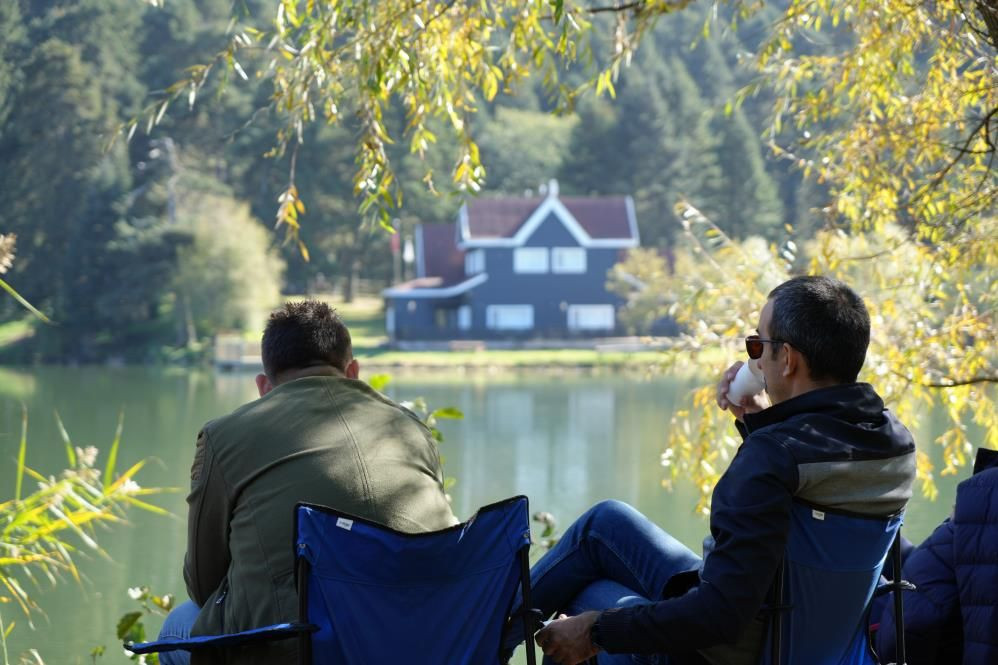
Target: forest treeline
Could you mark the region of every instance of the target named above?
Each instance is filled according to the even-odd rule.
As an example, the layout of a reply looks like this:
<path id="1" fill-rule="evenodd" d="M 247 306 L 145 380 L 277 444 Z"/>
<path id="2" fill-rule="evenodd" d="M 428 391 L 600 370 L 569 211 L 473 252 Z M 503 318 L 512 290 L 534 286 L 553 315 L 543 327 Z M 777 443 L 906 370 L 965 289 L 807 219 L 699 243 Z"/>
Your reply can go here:
<path id="1" fill-rule="evenodd" d="M 388 233 L 362 224 L 353 190 L 355 128 L 312 123 L 294 157 L 295 182 L 306 209 L 300 232 L 310 260 L 272 228 L 279 192 L 288 184 L 291 154 L 273 154 L 279 120 L 268 107 L 270 84 L 251 64 L 218 63 L 193 107 L 173 105 L 148 133 L 144 123 L 127 141 L 119 129 L 158 99 L 194 65 L 212 63 L 225 44 L 234 10 L 240 21 L 266 23 L 274 8 L 261 0 L 233 4 L 228 0 L 169 0 L 157 8 L 131 0 L 24 0 L 0 3 L 0 232 L 17 235 L 16 257 L 5 279 L 55 322 L 37 325 L 33 337 L 3 351 L 10 361 L 88 362 L 114 358 L 137 362 L 185 356 L 219 330 L 253 329 L 281 292 L 299 293 L 322 281 L 351 293 L 357 278 L 388 285 L 393 275 Z M 634 197 L 643 246 L 668 247 L 678 227 L 672 209 L 680 196 L 690 201 L 733 237 L 779 238 L 787 224 L 806 229 L 823 197 L 813 184 L 804 182 L 792 163 L 771 158 L 764 141 L 770 100 L 755 96 L 727 111 L 734 94 L 755 74 L 739 65 L 739 55 L 753 50 L 777 15 L 765 9 L 737 28 L 700 37 L 705 15 L 693 10 L 662 18 L 615 85 L 616 97 L 584 95 L 572 112 L 554 116 L 540 80 L 483 104 L 474 122 L 489 185 L 482 195 L 523 194 L 556 176 L 563 194 L 629 194 Z M 441 144 L 423 161 L 398 144 L 391 154 L 407 193 L 394 224 L 406 235 L 417 222 L 451 221 L 462 199 L 449 189 L 452 150 Z M 3 322 L 22 318 L 25 312 L 10 298 L 1 303 Z M 427 191 L 427 169 L 438 194 Z"/>

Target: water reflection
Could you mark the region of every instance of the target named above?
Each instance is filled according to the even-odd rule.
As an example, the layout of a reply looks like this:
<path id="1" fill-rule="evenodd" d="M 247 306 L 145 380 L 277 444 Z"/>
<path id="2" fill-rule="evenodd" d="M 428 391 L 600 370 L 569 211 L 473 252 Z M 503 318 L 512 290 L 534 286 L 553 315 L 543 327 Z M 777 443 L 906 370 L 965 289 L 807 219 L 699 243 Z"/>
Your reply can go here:
<path id="1" fill-rule="evenodd" d="M 30 397 L 35 392 L 36 383 L 33 375 L 29 373 L 0 368 L 0 397 L 18 400 L 22 400 Z"/>

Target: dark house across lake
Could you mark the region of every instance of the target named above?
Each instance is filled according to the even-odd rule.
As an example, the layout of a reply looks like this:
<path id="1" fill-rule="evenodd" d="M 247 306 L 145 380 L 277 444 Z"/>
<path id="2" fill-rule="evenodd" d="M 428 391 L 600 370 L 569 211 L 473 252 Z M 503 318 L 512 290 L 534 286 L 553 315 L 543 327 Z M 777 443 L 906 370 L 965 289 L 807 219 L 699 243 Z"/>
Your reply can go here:
<path id="1" fill-rule="evenodd" d="M 461 208 L 455 224 L 423 224 L 416 229 L 416 278 L 383 291 L 386 302 L 386 326 L 392 341 L 471 339 L 558 339 L 611 336 L 620 333 L 616 312 L 624 301 L 606 290 L 607 272 L 626 255 L 627 250 L 640 246 L 633 202 L 630 197 L 559 197 L 557 182 L 552 180 L 543 196 L 530 198 L 485 198 L 473 200 Z"/>

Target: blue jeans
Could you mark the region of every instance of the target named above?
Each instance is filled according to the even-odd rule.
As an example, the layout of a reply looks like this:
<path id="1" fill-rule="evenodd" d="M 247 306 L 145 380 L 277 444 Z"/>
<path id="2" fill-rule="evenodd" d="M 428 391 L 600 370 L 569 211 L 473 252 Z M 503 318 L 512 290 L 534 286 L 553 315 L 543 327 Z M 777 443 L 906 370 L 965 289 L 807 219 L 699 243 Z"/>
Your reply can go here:
<path id="1" fill-rule="evenodd" d="M 171 611 L 166 618 L 159 634 L 159 640 L 172 639 L 185 639 L 190 637 L 190 632 L 199 612 L 199 607 L 189 600 L 180 604 Z M 159 653 L 159 661 L 161 665 L 190 665 L 190 652 L 182 650 Z"/>
<path id="2" fill-rule="evenodd" d="M 557 612 L 573 615 L 586 611 L 650 603 L 662 599 L 667 583 L 675 574 L 698 569 L 701 565 L 701 558 L 629 505 L 618 501 L 604 501 L 594 506 L 569 527 L 556 545 L 531 570 L 531 604 L 547 617 Z M 669 661 L 665 655 L 609 654 L 601 652 L 598 658 L 599 665 L 667 665 Z"/>

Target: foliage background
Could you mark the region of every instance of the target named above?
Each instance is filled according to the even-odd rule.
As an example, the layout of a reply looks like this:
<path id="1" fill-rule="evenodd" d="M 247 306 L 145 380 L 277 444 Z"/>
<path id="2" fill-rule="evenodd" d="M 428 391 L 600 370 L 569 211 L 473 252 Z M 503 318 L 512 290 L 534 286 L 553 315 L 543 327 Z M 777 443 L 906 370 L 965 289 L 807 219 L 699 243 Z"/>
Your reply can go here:
<path id="1" fill-rule="evenodd" d="M 215 190 L 231 200 L 226 216 L 243 204 L 260 227 L 270 229 L 293 164 L 295 190 L 303 203 L 298 236 L 308 249 L 310 261 L 303 261 L 299 247 L 276 233 L 262 246 L 257 235 L 220 233 L 251 261 L 262 265 L 275 249 L 287 264 L 286 272 L 257 270 L 256 309 L 271 307 L 274 289 L 297 294 L 322 284 L 352 295 L 360 282 L 387 285 L 393 278 L 388 234 L 363 223 L 378 207 L 359 213 L 357 145 L 367 131 L 352 93 L 343 91 L 337 123 L 304 123 L 282 153 L 277 135 L 289 125 L 288 109 L 275 96 L 280 74 L 269 66 L 270 58 L 289 68 L 295 62 L 262 47 L 253 30 L 273 29 L 276 7 L 289 3 L 249 2 L 233 7 L 228 0 L 172 0 L 154 8 L 131 0 L 44 0 L 5 3 L 0 18 L 4 54 L 0 89 L 0 231 L 18 234 L 18 259 L 7 279 L 56 323 L 2 354 L 16 361 L 92 362 L 110 358 L 134 362 L 170 358 L 232 323 L 203 320 L 192 330 L 175 277 L 196 240 L 193 228 L 215 223 L 202 207 L 195 223 L 184 203 L 198 188 Z M 738 64 L 739 54 L 756 46 L 775 13 L 769 10 L 736 30 L 692 44 L 706 14 L 692 7 L 690 13 L 668 17 L 648 33 L 644 47 L 613 85 L 618 98 L 583 96 L 572 110 L 553 98 L 542 80 L 545 69 L 520 61 L 523 76 L 496 84 L 495 97 L 468 89 L 476 101 L 463 113 L 488 177 L 485 195 L 522 194 L 557 176 L 564 194 L 633 194 L 644 245 L 666 248 L 679 227 L 671 208 L 680 194 L 694 200 L 736 238 L 752 234 L 774 237 L 781 225 L 809 218 L 810 201 L 798 173 L 768 156 L 760 135 L 768 108 L 760 96 L 725 116 L 725 102 L 755 75 Z M 429 114 L 420 140 L 428 141 L 424 156 L 411 151 L 415 135 L 404 103 L 395 97 L 380 112 L 384 127 L 398 140 L 383 143 L 385 154 L 406 194 L 388 220 L 406 236 L 417 222 L 452 221 L 465 191 L 452 177 L 464 142 L 450 127 L 450 116 Z M 565 85 L 585 84 L 588 69 L 580 62 L 561 68 Z M 613 38 L 613 22 L 604 19 L 596 25 L 598 45 Z M 192 107 L 188 105 L 191 88 L 175 84 L 204 76 Z M 12 301 L 2 304 L 5 319 L 23 315 Z M 129 142 L 123 140 L 133 119 L 138 122 Z M 375 3 L 379 11 L 391 11 L 394 3 Z"/>
<path id="2" fill-rule="evenodd" d="M 126 0 L 23 0 L 0 7 L 0 232 L 17 235 L 17 261 L 4 277 L 56 322 L 5 353 L 13 359 L 73 362 L 155 359 L 194 348 L 219 329 L 246 326 L 284 290 L 300 292 L 321 281 L 338 283 L 348 299 L 362 277 L 385 285 L 393 278 L 388 236 L 373 223 L 409 234 L 414 223 L 450 220 L 464 195 L 521 194 L 556 174 L 566 194 L 632 193 L 646 251 L 633 253 L 608 278 L 631 302 L 625 318 L 638 332 L 665 315 L 683 326 L 662 364 L 675 367 L 733 352 L 771 287 L 792 273 L 823 272 L 855 284 L 870 305 L 876 330 L 865 374 L 908 422 L 916 422 L 930 403 L 945 405 L 951 426 L 936 440 L 945 450 L 942 470 L 920 457 L 922 489 L 932 495 L 934 473 L 955 473 L 976 445 L 998 446 L 996 340 L 997 182 L 993 169 L 998 129 L 998 17 L 987 2 L 881 0 L 799 0 L 757 5 L 741 2 L 707 7 L 655 0 L 598 5 L 567 0 L 475 2 L 251 0 L 232 9 L 227 0 L 176 0 L 149 7 Z M 691 475 L 705 495 L 737 445 L 728 421 L 706 407 L 712 387 L 704 386 L 676 419 L 663 459 L 672 475 Z M 284 245 L 259 219 L 285 226 Z M 970 423 L 983 427 L 983 440 L 968 440 Z M 16 302 L 4 302 L 6 318 L 21 315 Z"/>

